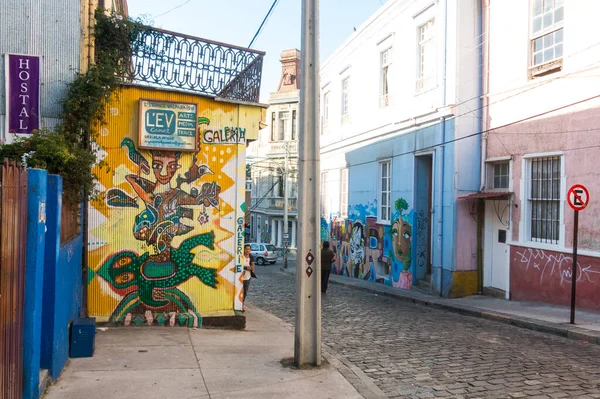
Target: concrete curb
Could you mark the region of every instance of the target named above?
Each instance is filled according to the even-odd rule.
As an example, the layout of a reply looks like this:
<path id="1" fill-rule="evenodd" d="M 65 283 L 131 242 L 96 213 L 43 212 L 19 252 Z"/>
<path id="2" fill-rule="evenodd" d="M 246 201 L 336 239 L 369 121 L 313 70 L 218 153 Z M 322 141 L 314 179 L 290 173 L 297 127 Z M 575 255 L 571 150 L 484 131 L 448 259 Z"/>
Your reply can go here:
<path id="1" fill-rule="evenodd" d="M 392 292 L 384 290 L 380 287 L 374 286 L 360 285 L 348 278 L 335 276 L 338 278 L 331 278 L 330 283 L 394 298 L 400 300 L 407 302 L 460 314 L 467 316 L 481 318 L 543 333 L 551 334 L 570 339 L 582 341 L 589 343 L 600 345 L 600 333 L 575 327 L 567 326 L 519 316 L 498 312 L 483 309 L 466 305 L 455 305 L 425 294 L 417 293 L 410 291 L 402 291 Z M 295 269 L 285 269 L 281 268 L 280 270 L 291 275 L 295 275 Z"/>

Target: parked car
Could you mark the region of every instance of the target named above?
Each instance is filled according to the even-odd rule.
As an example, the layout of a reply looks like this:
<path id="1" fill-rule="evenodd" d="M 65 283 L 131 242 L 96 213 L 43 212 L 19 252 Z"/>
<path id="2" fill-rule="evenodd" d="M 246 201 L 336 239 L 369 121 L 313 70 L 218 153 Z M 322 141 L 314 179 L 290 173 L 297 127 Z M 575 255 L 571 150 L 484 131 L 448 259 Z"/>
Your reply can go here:
<path id="1" fill-rule="evenodd" d="M 257 243 L 248 243 L 251 247 L 251 254 L 255 260 L 256 265 L 263 265 L 267 263 L 274 264 L 278 259 L 278 254 L 277 250 L 275 246 L 271 244 Z"/>

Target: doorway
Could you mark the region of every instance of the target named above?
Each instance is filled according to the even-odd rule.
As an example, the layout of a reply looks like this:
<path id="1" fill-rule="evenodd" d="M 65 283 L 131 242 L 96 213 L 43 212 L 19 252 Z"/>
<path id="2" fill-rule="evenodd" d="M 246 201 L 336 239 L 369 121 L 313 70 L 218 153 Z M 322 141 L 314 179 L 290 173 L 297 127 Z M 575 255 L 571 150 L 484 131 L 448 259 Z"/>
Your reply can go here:
<path id="1" fill-rule="evenodd" d="M 431 212 L 432 208 L 433 192 L 433 154 L 415 156 L 415 203 L 413 208 L 415 212 L 415 221 L 413 227 L 413 248 L 416 254 L 413 258 L 416 263 L 415 268 L 415 276 L 418 283 L 426 288 L 431 288 L 431 275 L 432 269 L 431 265 L 432 255 L 431 237 L 432 231 L 432 216 Z"/>
<path id="2" fill-rule="evenodd" d="M 508 200 L 486 200 L 485 215 L 484 274 L 484 289 L 490 294 L 495 294 L 500 296 L 504 296 L 508 287 L 509 247 L 507 243 L 509 233 L 509 220 L 510 206 Z"/>

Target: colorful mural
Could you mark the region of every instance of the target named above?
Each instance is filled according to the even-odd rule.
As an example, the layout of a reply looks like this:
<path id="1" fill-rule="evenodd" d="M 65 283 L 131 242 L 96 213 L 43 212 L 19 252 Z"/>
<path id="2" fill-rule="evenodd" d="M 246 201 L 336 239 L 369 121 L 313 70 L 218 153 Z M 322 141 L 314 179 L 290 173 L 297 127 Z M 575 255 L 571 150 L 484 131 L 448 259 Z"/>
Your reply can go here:
<path id="1" fill-rule="evenodd" d="M 240 117 L 240 106 L 182 94 L 155 92 L 138 88 L 124 88 L 111 106 L 108 126 L 100 130 L 97 141 L 103 159 L 95 171 L 99 179 L 98 195 L 90 204 L 88 301 L 90 315 L 102 321 L 129 324 L 176 324 L 199 326 L 204 312 L 241 309 L 241 253 L 244 241 L 237 222 L 244 214 L 245 137 L 246 130 Z M 197 152 L 179 152 L 159 150 L 142 150 L 137 147 L 137 99 L 152 96 L 159 100 L 172 99 L 198 104 Z M 253 114 L 257 126 L 260 119 L 260 108 L 247 107 L 245 115 Z"/>
<path id="2" fill-rule="evenodd" d="M 382 224 L 377 222 L 377 207 L 375 202 L 364 205 L 357 205 L 349 207 L 349 217 L 345 219 L 333 219 L 329 225 L 324 218 L 321 222 L 321 238 L 330 240 L 333 248 L 337 255 L 337 260 L 332 270 L 334 274 L 342 275 L 390 285 L 401 289 L 410 289 L 413 283 L 412 256 L 412 230 L 414 213 L 404 199 L 400 198 L 396 201 L 390 224 Z"/>

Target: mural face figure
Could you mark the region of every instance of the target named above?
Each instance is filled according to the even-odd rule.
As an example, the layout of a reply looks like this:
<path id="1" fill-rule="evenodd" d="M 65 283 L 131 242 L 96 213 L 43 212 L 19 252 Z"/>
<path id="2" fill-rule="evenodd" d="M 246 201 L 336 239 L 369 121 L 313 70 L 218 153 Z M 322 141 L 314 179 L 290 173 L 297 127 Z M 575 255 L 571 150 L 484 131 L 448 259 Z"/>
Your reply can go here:
<path id="1" fill-rule="evenodd" d="M 363 263 L 365 256 L 364 250 L 364 246 L 362 241 L 363 237 L 363 228 L 362 224 L 357 223 L 353 226 L 350 241 L 350 257 L 354 264 L 355 265 L 360 265 Z"/>
<path id="2" fill-rule="evenodd" d="M 168 152 L 156 152 L 152 154 L 152 166 L 154 174 L 158 182 L 163 185 L 167 184 L 171 181 L 175 174 L 177 170 L 181 167 L 178 163 L 178 157 L 176 153 Z"/>
<path id="3" fill-rule="evenodd" d="M 98 275 L 108 282 L 119 292 L 128 292 L 136 287 L 138 275 L 136 273 L 140 266 L 139 257 L 137 254 L 131 251 L 124 251 L 112 255 L 103 265 L 98 272 Z"/>
<path id="4" fill-rule="evenodd" d="M 399 218 L 393 223 L 391 232 L 392 234 L 392 245 L 394 254 L 398 260 L 402 262 L 406 265 L 410 263 L 410 255 L 412 234 L 411 230 L 411 226 L 401 218 Z"/>

